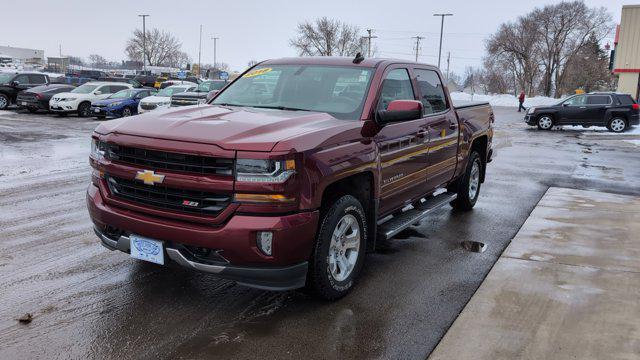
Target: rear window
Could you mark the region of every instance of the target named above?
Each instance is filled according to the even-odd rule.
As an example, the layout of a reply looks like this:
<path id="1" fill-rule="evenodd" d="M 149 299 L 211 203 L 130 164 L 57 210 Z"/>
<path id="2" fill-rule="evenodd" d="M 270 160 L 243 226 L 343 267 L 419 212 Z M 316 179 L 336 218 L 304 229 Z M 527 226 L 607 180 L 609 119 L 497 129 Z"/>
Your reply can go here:
<path id="1" fill-rule="evenodd" d="M 631 96 L 632 95 L 617 95 L 618 99 L 621 105 L 633 105 L 635 102 Z"/>
<path id="2" fill-rule="evenodd" d="M 592 95 L 587 97 L 587 104 L 590 105 L 604 105 L 611 104 L 611 100 L 610 96 L 606 95 Z"/>

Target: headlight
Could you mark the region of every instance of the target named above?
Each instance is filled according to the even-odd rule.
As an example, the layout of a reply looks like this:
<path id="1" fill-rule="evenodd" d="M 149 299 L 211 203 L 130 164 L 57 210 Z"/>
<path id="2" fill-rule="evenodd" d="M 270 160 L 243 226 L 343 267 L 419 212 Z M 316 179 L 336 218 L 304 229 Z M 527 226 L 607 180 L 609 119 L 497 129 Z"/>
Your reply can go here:
<path id="1" fill-rule="evenodd" d="M 205 98 L 203 99 L 198 99 L 198 104 L 202 104 L 206 103 L 207 99 Z"/>
<path id="2" fill-rule="evenodd" d="M 530 107 L 527 112 L 528 113 L 534 113 L 536 109 L 535 107 Z"/>
<path id="3" fill-rule="evenodd" d="M 61 101 L 74 101 L 78 98 L 60 98 L 62 99 L 58 99 Z"/>
<path id="4" fill-rule="evenodd" d="M 168 106 L 172 103 L 168 102 L 163 102 L 155 104 L 159 107 L 166 106 Z"/>
<path id="5" fill-rule="evenodd" d="M 236 162 L 236 180 L 243 182 L 277 183 L 284 183 L 289 177 L 295 173 L 295 160 L 266 160 L 244 159 L 238 159 Z"/>
<path id="6" fill-rule="evenodd" d="M 118 106 L 122 104 L 122 102 L 117 102 L 113 103 L 111 103 L 107 106 L 111 107 L 115 107 Z"/>
<path id="7" fill-rule="evenodd" d="M 98 160 L 103 159 L 105 155 L 106 149 L 107 148 L 105 143 L 94 138 L 92 138 L 91 145 L 91 156 Z"/>

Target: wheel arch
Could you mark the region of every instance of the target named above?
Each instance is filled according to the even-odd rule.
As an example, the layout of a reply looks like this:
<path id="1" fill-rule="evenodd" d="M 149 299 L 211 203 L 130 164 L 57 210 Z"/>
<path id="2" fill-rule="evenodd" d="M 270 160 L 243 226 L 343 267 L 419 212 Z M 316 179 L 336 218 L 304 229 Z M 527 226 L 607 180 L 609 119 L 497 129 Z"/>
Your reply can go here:
<path id="1" fill-rule="evenodd" d="M 477 151 L 479 153 L 482 164 L 480 176 L 480 181 L 484 183 L 485 177 L 485 173 L 487 161 L 488 151 L 488 135 L 482 135 L 472 140 L 468 158 L 473 151 Z"/>

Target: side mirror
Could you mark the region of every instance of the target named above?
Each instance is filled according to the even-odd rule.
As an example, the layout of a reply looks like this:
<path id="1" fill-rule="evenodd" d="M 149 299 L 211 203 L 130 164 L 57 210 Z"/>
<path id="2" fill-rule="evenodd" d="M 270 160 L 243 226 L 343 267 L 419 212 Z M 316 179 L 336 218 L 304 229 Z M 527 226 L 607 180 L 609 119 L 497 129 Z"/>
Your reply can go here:
<path id="1" fill-rule="evenodd" d="M 389 123 L 415 120 L 422 117 L 423 110 L 423 106 L 421 102 L 416 100 L 394 100 L 388 105 L 387 110 L 381 110 L 376 113 L 376 122 L 378 126 L 383 127 Z"/>
<path id="2" fill-rule="evenodd" d="M 98 90 L 99 91 L 95 91 L 94 94 L 97 95 L 101 95 L 102 93 L 102 91 Z"/>
<path id="3" fill-rule="evenodd" d="M 569 106 L 569 104 L 567 103 L 563 103 L 562 106 L 565 107 Z"/>
<path id="4" fill-rule="evenodd" d="M 208 101 L 212 99 L 214 97 L 219 93 L 219 90 L 213 90 L 208 93 L 206 98 L 207 100 Z"/>
<path id="5" fill-rule="evenodd" d="M 12 84 L 10 85 L 15 87 L 19 86 L 20 83 L 19 82 L 14 80 L 13 82 L 12 80 L 10 84 Z"/>

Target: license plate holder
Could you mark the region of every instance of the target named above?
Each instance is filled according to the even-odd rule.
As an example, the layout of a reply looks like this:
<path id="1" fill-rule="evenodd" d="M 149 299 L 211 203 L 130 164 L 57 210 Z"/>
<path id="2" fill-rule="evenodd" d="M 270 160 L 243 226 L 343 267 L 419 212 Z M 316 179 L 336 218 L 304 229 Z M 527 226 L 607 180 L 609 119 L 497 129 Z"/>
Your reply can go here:
<path id="1" fill-rule="evenodd" d="M 25 101 L 21 102 L 22 107 L 23 106 L 26 106 L 28 104 L 26 103 L 28 102 Z"/>
<path id="2" fill-rule="evenodd" d="M 164 245 L 162 241 L 156 240 L 133 234 L 130 237 L 130 256 L 133 258 L 158 264 L 164 265 Z"/>

